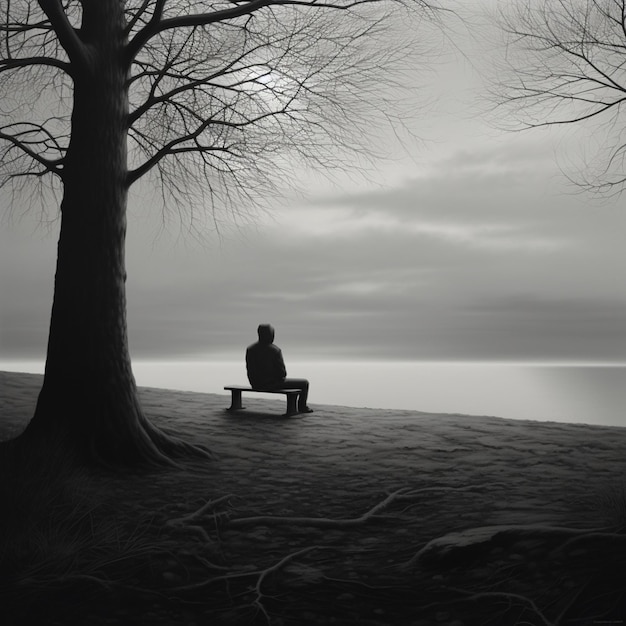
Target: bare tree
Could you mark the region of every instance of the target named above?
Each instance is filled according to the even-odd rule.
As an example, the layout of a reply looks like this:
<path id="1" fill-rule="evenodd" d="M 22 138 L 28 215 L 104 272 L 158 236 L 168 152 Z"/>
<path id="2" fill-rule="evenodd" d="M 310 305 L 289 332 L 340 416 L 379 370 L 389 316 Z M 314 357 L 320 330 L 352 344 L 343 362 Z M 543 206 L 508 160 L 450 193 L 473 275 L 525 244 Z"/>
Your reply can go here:
<path id="1" fill-rule="evenodd" d="M 367 132 L 393 113 L 393 71 L 403 42 L 385 40 L 385 26 L 395 10 L 405 10 L 404 19 L 434 11 L 426 0 L 42 0 L 3 0 L 0 21 L 0 137 L 3 183 L 20 194 L 29 182 L 46 183 L 59 195 L 61 220 L 54 294 L 44 380 L 33 419 L 15 445 L 55 447 L 63 454 L 77 454 L 83 461 L 110 464 L 168 461 L 192 448 L 151 425 L 142 413 L 132 372 L 127 340 L 124 248 L 128 189 L 142 177 L 153 177 L 166 207 L 175 210 L 233 210 L 262 196 L 284 171 L 287 160 L 297 157 L 324 168 L 343 165 L 343 153 L 363 151 Z"/>
<path id="2" fill-rule="evenodd" d="M 526 127 L 565 125 L 587 126 L 592 133 L 598 152 L 584 175 L 583 185 L 602 191 L 619 191 L 626 185 L 626 118 L 623 111 L 626 100 L 626 0 L 526 0 L 512 4 L 512 8 L 500 14 L 500 22 L 507 36 L 508 52 L 500 67 L 498 95 L 501 105 Z"/>

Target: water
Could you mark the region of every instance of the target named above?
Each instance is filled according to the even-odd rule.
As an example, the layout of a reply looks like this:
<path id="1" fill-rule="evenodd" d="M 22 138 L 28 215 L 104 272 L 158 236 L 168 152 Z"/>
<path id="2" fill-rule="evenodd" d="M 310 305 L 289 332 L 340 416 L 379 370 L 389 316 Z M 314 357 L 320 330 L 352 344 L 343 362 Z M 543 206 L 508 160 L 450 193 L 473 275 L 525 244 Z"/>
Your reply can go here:
<path id="1" fill-rule="evenodd" d="M 626 367 L 586 366 L 562 366 L 470 363 L 357 362 L 288 362 L 289 376 L 308 378 L 311 383 L 310 404 L 334 404 L 358 407 L 406 409 L 429 412 L 492 415 L 508 418 L 626 426 Z M 246 383 L 245 367 L 240 363 L 188 363 L 182 364 L 138 362 L 134 365 L 137 384 L 221 393 L 225 384 Z"/>
<path id="2" fill-rule="evenodd" d="M 311 385 L 310 404 L 333 404 L 357 407 L 408 409 L 427 412 L 490 415 L 509 418 L 619 426 L 626 426 L 626 366 L 557 365 L 477 363 L 365 362 L 288 362 L 289 376 L 309 378 Z M 225 394 L 224 384 L 247 384 L 243 362 L 161 361 L 134 360 L 134 371 L 138 385 Z M 0 362 L 0 370 L 43 372 L 43 365 L 31 362 Z"/>

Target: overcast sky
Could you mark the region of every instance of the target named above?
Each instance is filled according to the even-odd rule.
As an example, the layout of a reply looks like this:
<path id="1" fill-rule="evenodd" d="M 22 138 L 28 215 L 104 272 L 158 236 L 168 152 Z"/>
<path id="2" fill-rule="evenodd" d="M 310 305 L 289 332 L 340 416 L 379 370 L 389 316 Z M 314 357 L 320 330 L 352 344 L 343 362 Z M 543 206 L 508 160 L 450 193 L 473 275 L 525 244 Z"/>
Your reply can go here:
<path id="1" fill-rule="evenodd" d="M 131 208 L 127 258 L 130 343 L 134 358 L 241 358 L 242 349 L 254 340 L 259 322 L 271 322 L 277 329 L 276 341 L 290 359 L 479 360 L 597 362 L 626 361 L 626 211 L 623 198 L 592 199 L 569 184 L 561 169 L 574 162 L 584 136 L 565 137 L 555 131 L 508 133 L 496 131 L 480 114 L 481 69 L 490 66 L 475 44 L 456 39 L 469 60 L 457 53 L 439 57 L 435 74 L 415 76 L 425 87 L 415 93 L 423 104 L 425 89 L 429 103 L 412 125 L 423 139 L 393 161 L 380 164 L 366 179 L 348 178 L 331 186 L 311 178 L 307 197 L 276 201 L 273 211 L 252 224 L 224 229 L 220 238 L 210 233 L 199 243 L 174 221 L 165 228 L 136 195 Z M 44 229 L 34 216 L 3 221 L 0 243 L 0 344 L 3 358 L 44 358 L 52 294 L 58 222 Z"/>

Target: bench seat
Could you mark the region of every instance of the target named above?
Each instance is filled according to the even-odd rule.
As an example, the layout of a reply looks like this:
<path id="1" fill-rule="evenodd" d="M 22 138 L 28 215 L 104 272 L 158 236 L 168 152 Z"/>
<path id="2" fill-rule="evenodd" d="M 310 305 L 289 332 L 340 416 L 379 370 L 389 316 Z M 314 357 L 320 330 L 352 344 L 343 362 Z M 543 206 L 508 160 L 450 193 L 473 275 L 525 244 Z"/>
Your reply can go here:
<path id="1" fill-rule="evenodd" d="M 301 390 L 297 389 L 285 388 L 266 390 L 255 389 L 249 386 L 230 385 L 223 388 L 231 392 L 231 406 L 226 410 L 231 411 L 235 411 L 243 409 L 242 402 L 242 392 L 251 393 L 259 393 L 282 394 L 286 396 L 287 402 L 287 409 L 284 416 L 288 417 L 298 413 L 297 406 L 297 399 Z"/>

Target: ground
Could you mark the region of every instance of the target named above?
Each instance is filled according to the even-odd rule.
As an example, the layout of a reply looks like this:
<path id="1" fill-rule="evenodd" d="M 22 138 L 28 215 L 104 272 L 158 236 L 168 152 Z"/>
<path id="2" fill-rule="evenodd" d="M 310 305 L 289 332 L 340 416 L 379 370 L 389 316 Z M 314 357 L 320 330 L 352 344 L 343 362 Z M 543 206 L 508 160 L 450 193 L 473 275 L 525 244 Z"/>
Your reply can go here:
<path id="1" fill-rule="evenodd" d="M 282 402 L 244 396 L 246 411 L 227 413 L 228 397 L 142 388 L 142 403 L 151 421 L 187 440 L 208 445 L 215 454 L 213 461 L 187 460 L 179 468 L 118 474 L 98 473 L 66 477 L 60 488 L 54 476 L 36 480 L 19 494 L 23 504 L 3 515 L 19 522 L 8 526 L 17 538 L 3 543 L 4 579 L 0 599 L 7 617 L 3 624 L 164 624 L 381 625 L 575 624 L 626 623 L 626 553 L 624 479 L 626 472 L 626 428 L 511 420 L 481 416 L 447 415 L 315 405 L 313 414 L 284 419 Z M 0 374 L 1 439 L 20 431 L 32 412 L 41 378 L 5 373 Z"/>

